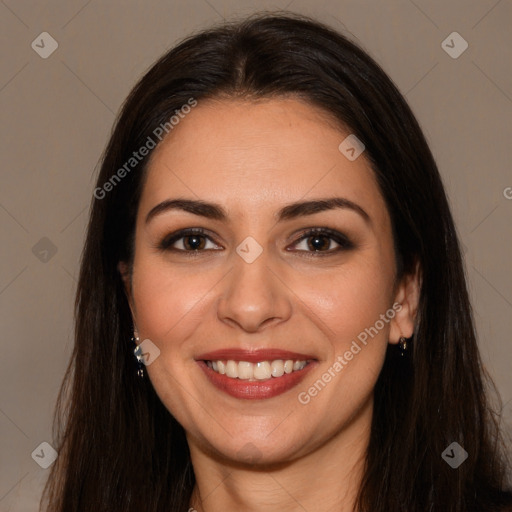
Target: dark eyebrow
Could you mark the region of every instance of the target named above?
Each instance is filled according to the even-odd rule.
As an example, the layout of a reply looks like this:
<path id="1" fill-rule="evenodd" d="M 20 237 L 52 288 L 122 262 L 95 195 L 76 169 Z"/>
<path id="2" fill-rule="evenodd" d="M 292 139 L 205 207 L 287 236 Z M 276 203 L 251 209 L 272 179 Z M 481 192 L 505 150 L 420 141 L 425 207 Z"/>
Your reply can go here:
<path id="1" fill-rule="evenodd" d="M 359 214 L 366 222 L 371 224 L 371 219 L 367 212 L 359 205 L 347 199 L 339 197 L 335 197 L 331 198 L 297 202 L 287 205 L 278 212 L 277 217 L 278 221 L 294 219 L 301 216 L 310 215 L 324 211 L 340 208 L 343 209 L 349 209 Z"/>
<path id="2" fill-rule="evenodd" d="M 287 205 L 277 212 L 275 216 L 278 221 L 289 220 L 304 216 L 338 208 L 349 209 L 359 214 L 366 222 L 371 224 L 371 219 L 365 210 L 357 204 L 347 199 L 338 197 L 312 200 L 306 201 L 300 201 Z M 220 205 L 199 200 L 181 199 L 175 199 L 171 200 L 166 200 L 153 207 L 147 215 L 145 220 L 146 224 L 156 216 L 162 213 L 172 210 L 181 210 L 210 219 L 222 221 L 226 221 L 228 217 L 226 210 Z"/>

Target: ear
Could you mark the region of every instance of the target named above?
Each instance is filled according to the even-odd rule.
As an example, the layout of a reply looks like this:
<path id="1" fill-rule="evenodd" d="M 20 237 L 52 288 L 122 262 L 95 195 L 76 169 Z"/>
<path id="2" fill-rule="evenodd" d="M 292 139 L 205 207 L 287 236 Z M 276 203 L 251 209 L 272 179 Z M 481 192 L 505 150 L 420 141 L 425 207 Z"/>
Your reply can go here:
<path id="1" fill-rule="evenodd" d="M 132 293 L 132 271 L 130 265 L 123 261 L 118 262 L 118 270 L 124 283 L 124 287 L 128 302 L 132 313 L 132 317 L 135 319 L 133 298 Z"/>
<path id="2" fill-rule="evenodd" d="M 397 344 L 401 337 L 410 338 L 414 332 L 421 288 L 421 268 L 418 261 L 413 272 L 404 275 L 397 287 L 394 300 L 396 315 L 390 322 L 389 343 L 393 344 Z"/>

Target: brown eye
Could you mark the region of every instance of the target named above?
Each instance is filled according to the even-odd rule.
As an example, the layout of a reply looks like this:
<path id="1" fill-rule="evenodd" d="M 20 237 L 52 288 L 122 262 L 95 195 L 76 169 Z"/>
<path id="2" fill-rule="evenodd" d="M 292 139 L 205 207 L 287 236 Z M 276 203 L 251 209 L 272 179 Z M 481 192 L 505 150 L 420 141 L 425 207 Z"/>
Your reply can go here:
<path id="1" fill-rule="evenodd" d="M 193 229 L 191 228 L 171 234 L 161 241 L 158 246 L 159 249 L 164 250 L 180 252 L 202 252 L 208 250 L 220 248 L 211 239 L 210 237 L 206 235 L 202 229 L 197 228 Z M 209 242 L 212 246 L 207 246 Z"/>
<path id="2" fill-rule="evenodd" d="M 309 248 L 314 251 L 318 251 L 329 250 L 332 239 L 324 235 L 314 235 L 306 239 L 308 247 Z"/>
<path id="3" fill-rule="evenodd" d="M 205 241 L 205 237 L 201 235 L 186 235 L 188 236 L 182 237 L 184 246 L 186 250 L 196 250 L 203 249 L 206 244 Z"/>
<path id="4" fill-rule="evenodd" d="M 356 246 L 344 235 L 336 231 L 325 228 L 315 228 L 304 233 L 294 244 L 295 250 L 313 255 L 328 255 L 336 253 L 343 250 L 353 249 Z"/>

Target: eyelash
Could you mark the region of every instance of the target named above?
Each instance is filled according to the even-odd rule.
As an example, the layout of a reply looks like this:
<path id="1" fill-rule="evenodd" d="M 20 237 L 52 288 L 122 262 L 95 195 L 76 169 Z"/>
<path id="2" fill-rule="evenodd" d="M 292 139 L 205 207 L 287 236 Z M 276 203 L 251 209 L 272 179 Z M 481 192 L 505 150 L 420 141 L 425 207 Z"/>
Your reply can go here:
<path id="1" fill-rule="evenodd" d="M 328 228 L 311 228 L 301 233 L 300 237 L 292 244 L 294 245 L 313 236 L 324 236 L 332 240 L 337 243 L 339 247 L 325 251 L 311 251 L 299 250 L 298 252 L 303 253 L 303 257 L 318 257 L 331 256 L 340 252 L 340 251 L 354 249 L 355 245 L 343 234 Z M 157 248 L 162 251 L 170 251 L 182 253 L 189 257 L 196 257 L 199 253 L 211 250 L 212 249 L 190 250 L 178 249 L 171 247 L 177 241 L 188 236 L 203 236 L 215 243 L 205 232 L 203 228 L 187 228 L 174 233 L 166 237 L 158 244 Z"/>

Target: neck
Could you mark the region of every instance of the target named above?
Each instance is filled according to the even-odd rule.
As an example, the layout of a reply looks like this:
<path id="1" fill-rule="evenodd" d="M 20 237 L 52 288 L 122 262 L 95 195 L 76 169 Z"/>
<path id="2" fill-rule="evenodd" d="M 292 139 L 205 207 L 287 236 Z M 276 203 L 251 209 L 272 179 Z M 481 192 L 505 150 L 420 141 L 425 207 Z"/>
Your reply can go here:
<path id="1" fill-rule="evenodd" d="M 373 401 L 371 399 L 346 426 L 321 445 L 314 448 L 307 454 L 298 459 L 277 464 L 241 465 L 219 460 L 205 453 L 189 440 L 191 456 L 196 482 L 190 504 L 191 512 L 223 512 L 227 510 L 244 510 L 244 512 L 257 512 L 263 510 L 270 512 L 290 512 L 300 510 L 315 510 L 343 512 L 353 512 L 363 474 L 366 451 L 368 447 L 372 414 Z"/>

